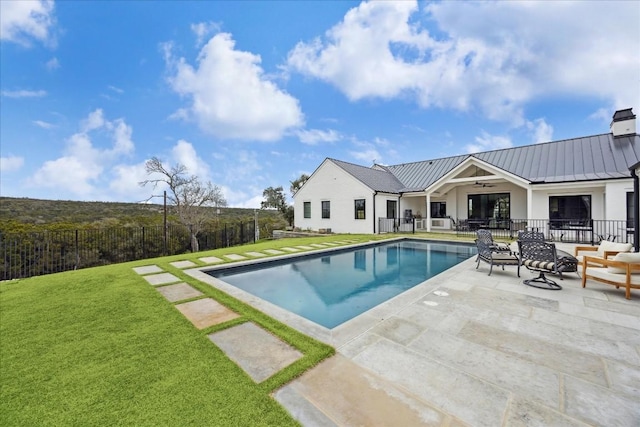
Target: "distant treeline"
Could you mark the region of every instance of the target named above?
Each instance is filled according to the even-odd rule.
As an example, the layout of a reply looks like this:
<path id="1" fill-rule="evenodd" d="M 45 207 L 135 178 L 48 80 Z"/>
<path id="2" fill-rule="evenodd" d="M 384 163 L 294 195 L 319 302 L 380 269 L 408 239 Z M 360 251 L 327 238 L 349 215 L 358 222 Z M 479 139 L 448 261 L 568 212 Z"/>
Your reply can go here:
<path id="1" fill-rule="evenodd" d="M 167 210 L 167 227 L 164 226 L 164 207 L 160 205 L 94 202 L 53 201 L 47 200 L 0 198 L 0 280 L 7 280 L 95 266 L 188 252 L 190 247 L 189 227 L 178 223 L 169 206 Z M 271 211 L 235 208 L 201 208 L 211 211 L 211 217 L 197 236 L 201 251 L 249 243 L 255 240 L 255 221 L 257 217 L 260 239 L 272 237 L 273 229 L 283 229 L 287 224 L 278 212 Z"/>

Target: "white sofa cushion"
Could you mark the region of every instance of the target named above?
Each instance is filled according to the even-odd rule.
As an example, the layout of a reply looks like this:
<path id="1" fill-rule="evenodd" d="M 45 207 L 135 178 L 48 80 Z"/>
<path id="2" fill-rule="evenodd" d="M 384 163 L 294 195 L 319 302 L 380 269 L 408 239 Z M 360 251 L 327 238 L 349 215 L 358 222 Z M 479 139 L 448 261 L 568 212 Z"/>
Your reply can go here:
<path id="1" fill-rule="evenodd" d="M 597 252 L 597 256 L 601 258 L 605 258 L 604 257 L 605 252 L 613 251 L 620 252 L 627 252 L 631 251 L 632 244 L 628 243 L 619 243 L 603 240 L 599 245 Z"/>
<path id="2" fill-rule="evenodd" d="M 631 263 L 640 263 L 640 253 L 622 252 L 616 254 L 613 260 L 615 261 L 619 261 Z M 626 269 L 618 267 L 614 267 L 610 266 L 607 268 L 609 273 L 626 274 Z M 632 270 L 630 274 L 640 274 L 640 270 Z"/>
<path id="3" fill-rule="evenodd" d="M 626 280 L 626 274 L 614 273 L 610 272 L 609 269 L 611 267 L 589 267 L 587 270 L 587 274 L 596 278 L 602 279 L 619 283 L 623 286 Z M 638 274 L 631 275 L 630 283 L 633 285 L 640 285 L 640 275 Z"/>

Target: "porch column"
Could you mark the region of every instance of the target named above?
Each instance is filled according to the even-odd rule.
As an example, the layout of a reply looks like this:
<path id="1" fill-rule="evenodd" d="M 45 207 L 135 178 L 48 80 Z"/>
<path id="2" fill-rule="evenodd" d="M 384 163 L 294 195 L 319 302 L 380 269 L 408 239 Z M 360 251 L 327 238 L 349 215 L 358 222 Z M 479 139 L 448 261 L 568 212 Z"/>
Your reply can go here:
<path id="1" fill-rule="evenodd" d="M 431 232 L 431 221 L 430 202 L 430 193 L 427 193 L 426 198 L 426 208 L 427 232 Z"/>
<path id="2" fill-rule="evenodd" d="M 527 187 L 527 220 L 532 219 L 533 219 L 532 207 L 533 205 L 533 192 L 531 186 Z"/>

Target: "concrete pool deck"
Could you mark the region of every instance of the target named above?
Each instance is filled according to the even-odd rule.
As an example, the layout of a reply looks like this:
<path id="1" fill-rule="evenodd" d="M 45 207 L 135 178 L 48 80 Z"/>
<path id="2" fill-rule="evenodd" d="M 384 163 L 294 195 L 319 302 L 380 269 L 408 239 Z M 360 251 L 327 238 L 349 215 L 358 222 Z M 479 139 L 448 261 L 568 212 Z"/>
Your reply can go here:
<path id="1" fill-rule="evenodd" d="M 576 273 L 566 275 L 559 292 L 526 287 L 521 281 L 534 275 L 523 267 L 519 279 L 514 266 L 496 270 L 488 277 L 488 265 L 482 263 L 477 271 L 471 258 L 333 330 L 328 330 L 227 285 L 196 269 L 184 270 L 188 274 L 225 291 L 304 333 L 336 347 L 338 353 L 274 393 L 274 397 L 304 426 L 402 425 L 469 426 L 586 426 L 640 426 L 640 293 L 632 293 L 632 300 L 626 300 L 622 289 L 589 281 L 584 290 Z M 573 252 L 572 245 L 557 244 L 558 248 Z"/>

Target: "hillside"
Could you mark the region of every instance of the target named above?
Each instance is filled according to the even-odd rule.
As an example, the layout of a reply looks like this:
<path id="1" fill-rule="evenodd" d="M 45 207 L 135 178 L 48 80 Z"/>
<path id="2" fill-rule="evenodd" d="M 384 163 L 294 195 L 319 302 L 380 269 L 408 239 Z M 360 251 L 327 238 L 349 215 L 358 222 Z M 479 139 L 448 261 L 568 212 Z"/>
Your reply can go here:
<path id="1" fill-rule="evenodd" d="M 46 200 L 37 199 L 0 197 L 0 223 L 17 222 L 24 224 L 38 225 L 65 224 L 102 224 L 110 226 L 117 225 L 145 225 L 162 224 L 163 218 L 163 204 L 151 204 L 108 202 L 97 202 Z M 219 214 L 215 208 L 201 208 L 210 211 L 210 217 L 212 221 L 225 222 L 253 218 L 255 209 L 237 208 L 219 208 Z M 259 218 L 274 220 L 280 219 L 280 215 L 274 211 L 259 210 Z M 168 206 L 168 213 L 169 220 L 175 220 L 172 207 Z"/>

